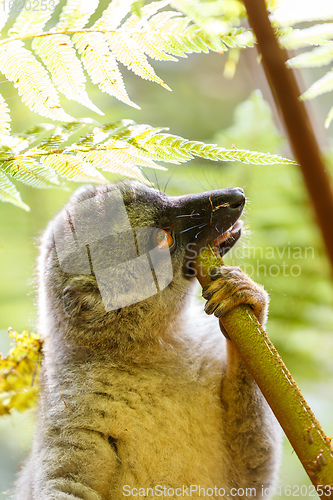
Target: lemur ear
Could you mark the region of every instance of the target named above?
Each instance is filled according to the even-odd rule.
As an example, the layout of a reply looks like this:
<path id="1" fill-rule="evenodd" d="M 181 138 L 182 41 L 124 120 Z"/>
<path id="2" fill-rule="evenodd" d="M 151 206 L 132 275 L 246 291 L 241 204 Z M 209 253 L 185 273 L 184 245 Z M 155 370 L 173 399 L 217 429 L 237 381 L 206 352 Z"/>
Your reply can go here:
<path id="1" fill-rule="evenodd" d="M 85 314 L 90 313 L 94 310 L 99 309 L 103 306 L 98 288 L 92 278 L 87 280 L 87 276 L 73 278 L 67 286 L 63 289 L 62 296 L 64 308 L 67 314 L 72 318 L 80 318 L 80 316 L 85 316 Z"/>
<path id="2" fill-rule="evenodd" d="M 82 302 L 80 298 L 81 293 L 76 290 L 75 289 L 75 288 L 70 285 L 69 285 L 64 288 L 62 296 L 63 300 L 64 308 L 67 314 L 71 317 L 75 317 L 80 314 L 81 306 Z"/>

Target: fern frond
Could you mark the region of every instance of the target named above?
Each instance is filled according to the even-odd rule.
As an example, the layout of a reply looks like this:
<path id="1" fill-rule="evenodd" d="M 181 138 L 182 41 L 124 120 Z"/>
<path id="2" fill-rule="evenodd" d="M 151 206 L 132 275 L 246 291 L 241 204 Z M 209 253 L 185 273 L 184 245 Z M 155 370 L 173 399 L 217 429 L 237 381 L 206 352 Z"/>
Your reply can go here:
<path id="1" fill-rule="evenodd" d="M 302 53 L 288 60 L 287 65 L 292 68 L 303 68 L 320 67 L 329 64 L 333 61 L 333 42 L 321 38 L 316 44 L 320 46 L 312 50 Z M 304 92 L 301 96 L 301 100 L 308 100 L 333 90 L 333 68 L 323 76 L 312 84 L 309 89 Z M 315 26 L 316 32 L 319 30 L 321 36 L 323 29 L 327 38 L 333 38 L 333 23 L 330 24 Z M 325 128 L 328 128 L 333 118 L 333 110 L 331 109 L 325 121 Z"/>
<path id="2" fill-rule="evenodd" d="M 302 53 L 288 60 L 287 63 L 288 67 L 297 68 L 303 68 L 320 67 L 328 64 L 333 61 L 333 43 L 327 42 L 327 44 L 316 48 L 310 51 Z"/>
<path id="3" fill-rule="evenodd" d="M 146 80 L 149 80 L 158 83 L 168 90 L 171 90 L 169 86 L 160 78 L 156 74 L 153 68 L 149 63 L 143 51 L 138 47 L 130 33 L 123 31 L 119 31 L 114 33 L 110 34 L 105 37 L 110 49 L 117 60 L 123 64 L 137 75 Z"/>
<path id="4" fill-rule="evenodd" d="M 8 178 L 4 173 L 0 171 L 0 200 L 4 202 L 9 202 L 27 211 L 30 211 L 30 208 L 22 200 L 20 194 L 15 186 Z"/>
<path id="5" fill-rule="evenodd" d="M 228 1 L 220 0 L 207 1 L 203 2 L 199 0 L 172 0 L 171 5 L 188 17 L 193 23 L 210 32 L 214 32 L 221 31 L 222 26 L 226 27 L 227 23 L 229 26 L 237 26 L 241 17 L 246 17 L 246 11 L 243 3 L 237 0 Z"/>
<path id="6" fill-rule="evenodd" d="M 87 153 L 78 153 L 77 157 L 81 158 L 81 156 L 84 160 L 92 162 L 95 166 L 109 172 L 122 175 L 142 181 L 143 183 L 147 183 L 147 180 L 142 173 L 141 169 L 131 161 L 126 161 L 127 157 L 119 158 L 120 155 L 114 154 L 114 150 L 108 154 L 108 153 L 104 151 L 91 151 Z"/>
<path id="7" fill-rule="evenodd" d="M 26 152 L 28 155 L 35 156 L 39 154 L 43 154 L 47 151 L 55 150 L 63 146 L 63 149 L 68 140 L 73 143 L 72 135 L 80 130 L 84 130 L 86 126 L 85 119 L 78 122 L 76 121 L 60 125 L 48 124 L 41 124 L 40 132 L 35 135 L 36 142 L 30 150 Z M 29 131 L 27 131 L 28 135 Z"/>
<path id="8" fill-rule="evenodd" d="M 3 0 L 2 4 L 0 20 L 0 32 L 1 32 L 7 21 L 9 17 L 11 10 L 9 4 L 10 0 Z"/>
<path id="9" fill-rule="evenodd" d="M 8 135 L 10 130 L 10 125 L 9 123 L 11 120 L 9 113 L 9 109 L 7 104 L 5 100 L 1 94 L 0 96 L 0 134 Z"/>
<path id="10" fill-rule="evenodd" d="M 186 161 L 194 157 L 199 157 L 215 161 L 239 161 L 250 164 L 276 164 L 278 163 L 297 164 L 294 160 L 286 159 L 279 156 L 254 151 L 231 149 L 227 149 L 213 145 L 195 141 L 189 141 L 180 137 L 167 134 L 158 134 L 153 136 L 144 143 L 144 148 L 155 153 L 160 159 L 171 162 Z"/>
<path id="11" fill-rule="evenodd" d="M 1 165 L 1 169 L 9 176 L 26 184 L 36 188 L 43 188 L 59 186 L 60 184 L 54 171 L 42 165 L 33 158 L 18 157 L 17 159 L 5 162 Z"/>
<path id="12" fill-rule="evenodd" d="M 79 182 L 85 182 L 106 183 L 107 181 L 103 175 L 95 169 L 92 164 L 85 161 L 76 155 L 75 156 L 68 154 L 54 154 L 47 156 L 41 156 L 41 163 L 46 166 L 55 171 L 63 177 L 72 181 Z"/>
<path id="13" fill-rule="evenodd" d="M 61 108 L 57 91 L 53 85 L 46 70 L 36 59 L 30 51 L 23 47 L 23 42 L 16 40 L 0 46 L 0 71 L 6 76 L 9 81 L 13 82 L 23 100 L 31 110 L 36 112 L 45 117 L 61 121 L 72 121 L 72 118 Z"/>
<path id="14" fill-rule="evenodd" d="M 143 7 L 140 11 L 140 15 L 134 13 L 122 27 L 122 29 L 131 32 L 135 41 L 144 53 L 153 59 L 158 60 L 163 60 L 178 61 L 175 57 L 166 53 L 162 43 L 163 38 L 157 35 L 162 28 L 161 24 L 157 27 L 154 16 L 162 8 L 169 4 L 169 0 L 161 0 L 159 1 L 153 2 Z M 161 17 L 163 16 L 165 20 L 181 15 L 180 13 L 174 12 L 164 12 L 155 17 L 161 22 Z M 149 25 L 147 22 L 149 19 Z M 186 22 L 187 27 L 188 22 Z"/>
<path id="15" fill-rule="evenodd" d="M 333 119 L 333 107 L 332 107 L 329 112 L 326 118 L 325 123 L 325 128 L 328 128 L 331 123 Z"/>
<path id="16" fill-rule="evenodd" d="M 282 46 L 288 50 L 294 50 L 305 47 L 313 45 L 325 45 L 328 41 L 333 39 L 333 23 L 326 23 L 313 26 L 309 28 L 299 29 L 290 29 L 286 34 L 284 29 L 280 33 L 278 30 L 277 34 L 279 38 L 279 42 Z"/>
<path id="17" fill-rule="evenodd" d="M 20 13 L 17 17 L 12 27 L 8 32 L 9 37 L 22 37 L 36 33 L 40 32 L 44 27 L 47 22 L 51 17 L 57 4 L 59 3 L 59 0 L 56 0 L 48 4 L 47 9 L 43 10 L 39 9 L 37 10 L 23 8 Z"/>
<path id="18" fill-rule="evenodd" d="M 289 2 L 284 2 L 280 4 L 278 0 L 277 5 L 269 7 L 275 7 L 270 17 L 273 23 L 277 23 L 282 26 L 291 26 L 299 23 L 320 21 L 320 22 L 333 20 L 333 11 L 331 2 L 302 2 L 296 9 L 294 3 L 291 7 Z"/>
<path id="19" fill-rule="evenodd" d="M 333 70 L 331 70 L 327 73 L 321 78 L 312 84 L 309 89 L 302 94 L 301 98 L 304 100 L 308 100 L 330 91 L 333 90 Z"/>
<path id="20" fill-rule="evenodd" d="M 32 43 L 32 49 L 36 52 L 50 72 L 54 83 L 60 92 L 64 94 L 67 98 L 78 102 L 87 107 L 98 114 L 103 115 L 104 113 L 95 106 L 89 98 L 85 88 L 85 82 L 86 80 L 80 60 L 76 57 L 76 53 L 71 40 L 69 36 L 65 35 L 56 35 L 45 38 L 35 38 Z"/>
<path id="21" fill-rule="evenodd" d="M 98 20 L 90 27 L 85 27 L 98 6 L 98 0 L 68 0 L 61 12 L 59 22 L 49 31 L 43 31 L 53 12 L 57 0 L 51 9 L 32 11 L 24 8 L 9 31 L 9 38 L 0 41 L 0 70 L 18 89 L 23 101 L 35 112 L 54 120 L 63 121 L 73 120 L 60 106 L 57 89 L 69 99 L 77 101 L 97 113 L 103 114 L 90 100 L 85 89 L 84 66 L 93 83 L 98 85 L 101 90 L 132 106 L 137 107 L 128 96 L 117 63 L 123 64 L 141 78 L 155 82 L 170 90 L 168 86 L 155 72 L 147 57 L 157 60 L 177 61 L 177 57 L 186 57 L 189 53 L 214 51 L 223 52 L 231 48 L 242 48 L 252 46 L 254 42 L 252 32 L 243 28 L 233 28 L 230 23 L 221 21 L 218 16 L 224 12 L 223 1 L 210 2 L 209 9 L 216 17 L 206 16 L 203 23 L 199 14 L 194 16 L 193 12 L 205 12 L 200 2 L 194 0 L 191 8 L 186 8 L 186 2 L 178 0 L 179 10 L 162 10 L 170 4 L 170 0 L 162 0 L 154 1 L 142 6 L 138 5 L 131 11 L 134 0 L 115 0 L 111 1 Z M 33 39 L 31 52 L 23 44 L 23 39 Z M 40 57 L 45 67 L 35 58 L 34 54 Z M 238 6 L 234 15 L 239 11 Z"/>
<path id="22" fill-rule="evenodd" d="M 93 28 L 97 29 L 101 29 L 114 30 L 119 27 L 121 22 L 131 11 L 131 7 L 135 0 L 112 0 L 109 4 L 107 8 L 103 11 L 102 15 L 99 20 L 94 23 Z"/>
<path id="23" fill-rule="evenodd" d="M 166 169 L 155 162 L 160 161 L 177 164 L 188 161 L 195 157 L 219 161 L 240 161 L 244 163 L 261 164 L 287 163 L 296 165 L 295 161 L 275 155 L 240 149 L 227 149 L 211 144 L 188 140 L 165 132 L 160 128 L 154 128 L 147 125 L 138 125 L 128 119 L 103 125 L 91 120 L 83 120 L 79 122 L 73 122 L 59 126 L 47 124 L 31 130 L 32 141 L 28 139 L 28 132 L 18 137 L 5 136 L 7 140 L 3 140 L 3 151 L 0 150 L 0 169 L 17 180 L 39 187 L 46 187 L 59 184 L 57 176 L 77 182 L 106 182 L 105 178 L 97 169 L 120 174 L 147 182 L 141 171 L 142 167 Z"/>
<path id="24" fill-rule="evenodd" d="M 88 0 L 84 1 L 80 0 L 67 0 L 67 1 L 62 10 L 60 16 L 60 18 L 53 31 L 57 32 L 69 30 L 77 30 L 82 29 L 86 25 L 89 20 L 91 16 L 95 11 L 98 6 L 99 0 Z"/>
<path id="25" fill-rule="evenodd" d="M 72 40 L 78 52 L 81 56 L 83 64 L 93 83 L 99 86 L 100 90 L 106 93 L 135 108 L 140 109 L 135 103 L 130 100 L 126 91 L 122 76 L 118 68 L 116 59 L 109 49 L 104 37 L 101 33 L 96 33 L 84 34 L 80 33 L 74 35 Z"/>

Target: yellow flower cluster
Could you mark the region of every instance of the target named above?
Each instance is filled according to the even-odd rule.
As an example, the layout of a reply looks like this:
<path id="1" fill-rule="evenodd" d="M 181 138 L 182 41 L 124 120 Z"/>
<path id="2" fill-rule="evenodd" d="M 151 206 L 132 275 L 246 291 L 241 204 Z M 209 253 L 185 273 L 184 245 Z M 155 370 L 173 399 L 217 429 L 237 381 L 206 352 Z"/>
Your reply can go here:
<path id="1" fill-rule="evenodd" d="M 42 358 L 42 342 L 39 335 L 25 331 L 20 334 L 9 328 L 9 336 L 14 339 L 15 345 L 4 358 L 0 353 L 0 416 L 10 414 L 12 410 L 23 411 L 35 405 L 37 400 L 39 391 L 38 386 L 38 373 Z"/>

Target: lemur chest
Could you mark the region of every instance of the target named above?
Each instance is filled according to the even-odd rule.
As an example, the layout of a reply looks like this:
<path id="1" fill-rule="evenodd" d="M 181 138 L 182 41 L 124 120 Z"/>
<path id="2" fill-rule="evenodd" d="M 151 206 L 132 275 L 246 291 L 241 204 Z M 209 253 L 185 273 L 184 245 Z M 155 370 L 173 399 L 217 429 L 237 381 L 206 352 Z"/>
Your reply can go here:
<path id="1" fill-rule="evenodd" d="M 223 455 L 223 409 L 220 398 L 221 378 L 218 374 L 209 378 L 203 378 L 185 370 L 176 372 L 168 370 L 142 369 L 127 371 L 114 369 L 110 372 L 93 377 L 87 385 L 87 390 L 82 402 L 86 409 L 86 426 L 111 437 L 118 456 L 124 484 L 151 486 L 155 483 L 175 486 L 206 483 L 206 487 L 219 484 L 224 476 Z"/>

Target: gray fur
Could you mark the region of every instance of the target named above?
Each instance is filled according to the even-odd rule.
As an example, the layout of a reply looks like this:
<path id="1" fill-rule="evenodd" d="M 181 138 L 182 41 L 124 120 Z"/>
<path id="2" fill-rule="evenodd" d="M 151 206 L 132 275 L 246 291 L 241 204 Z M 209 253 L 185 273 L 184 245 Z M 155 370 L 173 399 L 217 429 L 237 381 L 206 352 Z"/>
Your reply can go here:
<path id="1" fill-rule="evenodd" d="M 93 274 L 65 273 L 60 267 L 54 240 L 57 231 L 63 231 L 64 242 L 68 236 L 62 226 L 64 220 L 77 204 L 92 196 L 97 196 L 103 206 L 103 198 L 115 186 L 100 186 L 80 189 L 74 194 L 69 203 L 50 223 L 42 239 L 39 263 L 39 329 L 45 341 L 45 355 L 41 377 L 41 396 L 32 451 L 18 478 L 14 500 L 118 500 L 126 498 L 123 488 L 153 488 L 159 485 L 174 489 L 197 485 L 203 488 L 224 488 L 227 494 L 231 488 L 256 488 L 256 498 L 261 498 L 262 487 L 275 486 L 279 461 L 280 440 L 278 426 L 260 391 L 242 363 L 232 345 L 220 332 L 217 319 L 206 314 L 202 304 L 195 297 L 196 280 L 184 278 L 183 272 L 184 248 L 176 249 L 173 255 L 173 280 L 170 286 L 146 300 L 115 310 L 106 312 Z M 237 268 L 226 268 L 204 292 L 207 300 L 206 311 L 220 316 L 237 303 L 250 303 L 264 325 L 268 301 L 266 292 Z M 135 182 L 120 184 L 131 224 L 139 227 L 156 225 L 157 209 L 160 213 L 179 201 Z M 85 266 L 78 253 L 68 265 Z M 191 498 L 199 498 L 199 492 L 193 490 Z M 148 498 L 158 498 L 157 494 L 149 493 Z M 216 492 L 209 498 L 222 498 Z M 183 497 L 176 494 L 170 498 Z M 247 498 L 239 494 L 236 498 Z"/>

